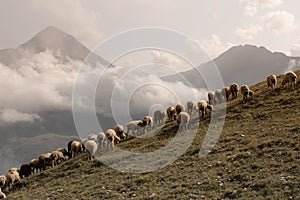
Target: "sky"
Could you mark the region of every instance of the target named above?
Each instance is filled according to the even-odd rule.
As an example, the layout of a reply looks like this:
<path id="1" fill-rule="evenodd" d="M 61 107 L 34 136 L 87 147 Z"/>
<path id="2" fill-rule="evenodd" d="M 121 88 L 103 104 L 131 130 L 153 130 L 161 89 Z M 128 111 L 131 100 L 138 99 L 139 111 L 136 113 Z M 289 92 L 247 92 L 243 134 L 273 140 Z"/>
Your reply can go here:
<path id="1" fill-rule="evenodd" d="M 128 0 L 124 1 L 116 0 L 66 0 L 62 1 L 56 0 L 49 1 L 29 0 L 22 1 L 14 0 L 2 0 L 0 10 L 0 22 L 1 26 L 0 49 L 9 48 L 15 48 L 29 39 L 35 34 L 50 24 L 72 35 L 91 49 L 107 38 L 124 31 L 142 27 L 158 27 L 171 29 L 188 35 L 196 41 L 203 47 L 210 57 L 215 57 L 233 45 L 250 44 L 266 47 L 272 51 L 279 51 L 291 56 L 300 56 L 300 13 L 297 8 L 299 4 L 296 0 L 228 0 L 224 1 L 216 0 L 203 1 L 195 0 L 162 0 L 158 1 L 148 0 Z"/>

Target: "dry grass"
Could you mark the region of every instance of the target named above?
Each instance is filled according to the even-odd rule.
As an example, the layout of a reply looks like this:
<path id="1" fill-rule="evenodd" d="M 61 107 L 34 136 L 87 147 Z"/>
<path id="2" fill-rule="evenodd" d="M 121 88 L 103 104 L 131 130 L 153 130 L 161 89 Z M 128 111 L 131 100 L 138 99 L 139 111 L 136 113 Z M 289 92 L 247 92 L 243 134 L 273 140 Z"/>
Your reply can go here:
<path id="1" fill-rule="evenodd" d="M 203 159 L 198 159 L 198 153 L 208 127 L 209 118 L 200 122 L 199 127 L 195 114 L 192 127 L 199 129 L 196 137 L 186 153 L 173 163 L 166 167 L 150 173 L 137 174 L 123 173 L 105 166 L 98 162 L 92 163 L 88 161 L 85 154 L 66 162 L 55 168 L 47 170 L 40 174 L 34 175 L 21 181 L 14 192 L 8 194 L 8 199 L 125 199 L 129 198 L 142 199 L 229 199 L 233 198 L 242 199 L 300 199 L 300 87 L 299 82 L 296 91 L 278 88 L 273 92 L 266 89 L 266 82 L 250 87 L 255 93 L 255 98 L 244 104 L 240 98 L 228 103 L 226 121 L 220 138 L 210 154 Z M 136 152 L 149 152 L 165 146 L 176 133 L 177 128 L 169 124 L 156 133 L 154 137 L 143 139 L 131 139 L 120 144 L 119 147 Z M 300 71 L 296 74 L 300 77 Z"/>

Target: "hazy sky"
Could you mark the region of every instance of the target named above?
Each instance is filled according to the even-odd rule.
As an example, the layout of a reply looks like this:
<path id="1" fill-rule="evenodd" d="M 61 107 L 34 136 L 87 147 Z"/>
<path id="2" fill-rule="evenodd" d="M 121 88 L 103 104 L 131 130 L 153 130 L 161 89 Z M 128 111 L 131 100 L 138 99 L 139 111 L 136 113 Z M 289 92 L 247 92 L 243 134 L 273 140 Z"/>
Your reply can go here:
<path id="1" fill-rule="evenodd" d="M 35 34 L 48 25 L 52 25 L 74 36 L 91 49 L 104 39 L 114 34 L 137 27 L 152 26 L 174 29 L 191 36 L 193 39 L 198 41 L 205 49 L 211 57 L 214 57 L 229 47 L 233 45 L 248 43 L 260 46 L 262 45 L 273 51 L 280 51 L 290 54 L 300 56 L 300 21 L 299 2 L 295 0 L 193 0 L 117 0 L 88 0 L 84 1 L 76 0 L 53 0 L 49 1 L 31 0 L 2 0 L 0 10 L 0 21 L 1 27 L 0 48 L 14 48 L 31 38 Z"/>

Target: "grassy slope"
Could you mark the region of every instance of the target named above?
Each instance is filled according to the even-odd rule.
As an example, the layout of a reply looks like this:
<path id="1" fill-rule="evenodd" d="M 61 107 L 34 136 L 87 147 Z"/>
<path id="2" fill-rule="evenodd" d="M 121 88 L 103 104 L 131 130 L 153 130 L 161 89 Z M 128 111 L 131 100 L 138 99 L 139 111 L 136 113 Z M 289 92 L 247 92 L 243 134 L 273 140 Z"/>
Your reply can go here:
<path id="1" fill-rule="evenodd" d="M 123 173 L 99 164 L 88 162 L 85 154 L 70 160 L 55 168 L 22 180 L 20 187 L 8 195 L 9 199 L 99 199 L 110 198 L 115 199 L 119 198 L 156 199 L 176 198 L 183 199 L 219 199 L 228 198 L 251 199 L 261 199 L 265 198 L 272 199 L 300 199 L 300 84 L 296 91 L 285 90 L 278 87 L 273 94 L 266 89 L 266 83 L 262 82 L 250 88 L 255 91 L 255 99 L 243 104 L 240 97 L 228 103 L 226 120 L 222 134 L 212 152 L 204 159 L 198 159 L 198 153 L 208 126 L 208 119 L 199 123 L 198 133 L 193 143 L 184 155 L 180 157 L 177 161 L 166 167 L 150 173 L 138 174 Z M 169 125 L 157 136 L 146 139 L 134 139 L 124 142 L 118 146 L 135 151 L 152 151 L 166 144 L 171 138 L 163 137 L 163 135 L 177 130 Z M 300 77 L 300 71 L 296 74 Z M 197 122 L 193 126 L 197 126 Z"/>

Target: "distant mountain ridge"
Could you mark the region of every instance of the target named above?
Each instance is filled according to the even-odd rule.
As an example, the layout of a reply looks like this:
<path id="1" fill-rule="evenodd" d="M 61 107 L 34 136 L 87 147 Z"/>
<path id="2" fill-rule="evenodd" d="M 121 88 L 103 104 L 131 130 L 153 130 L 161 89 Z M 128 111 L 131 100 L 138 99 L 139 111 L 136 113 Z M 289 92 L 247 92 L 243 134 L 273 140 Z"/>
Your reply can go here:
<path id="1" fill-rule="evenodd" d="M 258 82 L 265 80 L 266 76 L 270 74 L 278 75 L 290 70 L 296 70 L 300 69 L 299 65 L 290 66 L 290 61 L 295 59 L 295 63 L 299 63 L 300 59 L 299 57 L 289 57 L 282 53 L 276 52 L 273 53 L 269 50 L 264 47 L 259 47 L 251 45 L 241 45 L 239 46 L 235 46 L 231 48 L 213 60 L 198 66 L 197 68 L 201 73 L 201 70 L 208 69 L 216 65 L 222 76 L 224 84 L 228 85 L 234 82 L 241 84 L 246 84 L 251 85 Z M 182 76 L 188 80 L 187 82 L 192 83 L 192 86 L 199 88 L 206 86 L 204 79 L 199 78 L 198 72 L 194 69 L 192 69 L 181 73 L 163 77 L 161 79 L 172 82 L 181 79 L 180 77 Z"/>
<path id="2" fill-rule="evenodd" d="M 107 61 L 98 55 L 97 55 L 90 51 L 87 47 L 82 44 L 72 36 L 52 26 L 49 26 L 44 29 L 38 33 L 28 41 L 21 45 L 15 49 L 4 49 L 0 50 L 0 62 L 8 66 L 12 66 L 17 60 L 22 58 L 25 53 L 29 53 L 36 54 L 49 50 L 55 53 L 55 56 L 59 59 L 66 62 L 69 58 L 75 60 L 83 61 L 89 55 L 89 61 L 91 65 L 95 65 L 98 62 L 106 66 L 110 63 Z"/>

